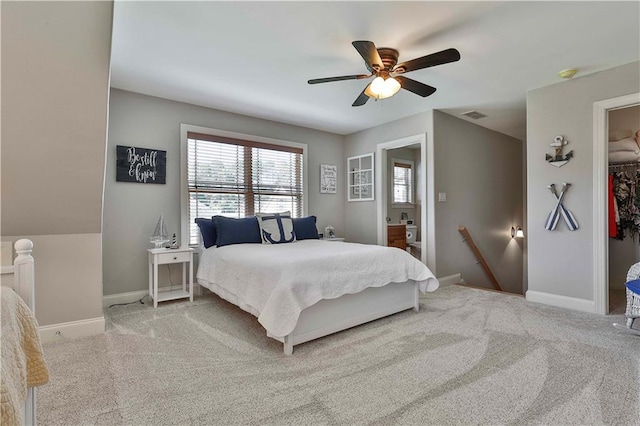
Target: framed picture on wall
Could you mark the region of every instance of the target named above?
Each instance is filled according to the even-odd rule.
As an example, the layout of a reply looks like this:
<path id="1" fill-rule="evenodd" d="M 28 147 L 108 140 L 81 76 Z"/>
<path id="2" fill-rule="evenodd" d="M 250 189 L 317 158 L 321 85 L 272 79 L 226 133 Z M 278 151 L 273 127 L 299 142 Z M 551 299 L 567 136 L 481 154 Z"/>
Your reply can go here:
<path id="1" fill-rule="evenodd" d="M 154 149 L 116 145 L 116 182 L 127 182 L 147 184 L 166 184 L 166 151 Z"/>
<path id="2" fill-rule="evenodd" d="M 337 193 L 337 166 L 332 165 L 320 164 L 320 193 Z"/>
<path id="3" fill-rule="evenodd" d="M 348 201 L 370 201 L 374 200 L 374 153 L 357 156 L 347 158 L 348 179 L 347 181 L 348 187 Z"/>

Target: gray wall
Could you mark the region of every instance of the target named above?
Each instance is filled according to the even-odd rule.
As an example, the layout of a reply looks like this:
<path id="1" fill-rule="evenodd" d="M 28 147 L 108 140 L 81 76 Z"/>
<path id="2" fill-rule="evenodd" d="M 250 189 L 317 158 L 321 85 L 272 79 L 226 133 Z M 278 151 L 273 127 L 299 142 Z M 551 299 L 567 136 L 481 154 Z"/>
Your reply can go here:
<path id="1" fill-rule="evenodd" d="M 530 91 L 527 96 L 528 222 L 528 286 L 530 290 L 557 296 L 564 296 L 590 301 L 594 300 L 594 281 L 592 260 L 593 252 L 593 122 L 593 102 L 634 93 L 640 91 L 640 63 L 635 62 L 598 73 Z M 580 225 L 580 230 L 570 232 L 562 223 L 555 232 L 546 231 L 542 224 L 554 204 L 553 198 L 546 186 L 553 183 L 569 182 L 573 185 L 567 194 L 564 205 L 572 211 Z M 569 141 L 568 148 L 574 151 L 575 157 L 563 168 L 556 168 L 544 162 L 545 154 L 553 152 L 550 144 L 556 135 L 564 135 Z"/>
<path id="2" fill-rule="evenodd" d="M 485 272 L 476 260 L 467 244 L 463 242 L 457 227 L 461 225 L 467 228 L 504 291 L 523 294 L 523 240 L 511 238 L 510 231 L 512 226 L 523 225 L 522 162 L 523 142 L 439 111 L 434 111 L 434 132 L 436 165 L 435 170 L 435 183 L 436 193 L 446 193 L 446 202 L 435 202 L 437 265 L 439 277 L 460 273 L 464 281 L 472 285 L 494 288 Z"/>
<path id="3" fill-rule="evenodd" d="M 438 277 L 460 273 L 470 284 L 491 287 L 483 271 L 475 263 L 468 246 L 462 244 L 457 225 L 465 225 L 469 229 L 505 290 L 522 294 L 523 284 L 523 241 L 510 239 L 510 229 L 512 225 L 523 225 L 523 143 L 518 140 L 437 111 L 430 111 L 346 136 L 345 156 L 357 155 L 376 151 L 377 144 L 421 133 L 427 133 L 427 140 L 434 145 L 435 171 L 435 196 L 439 192 L 447 192 L 447 203 L 435 203 L 435 266 L 429 266 Z M 376 201 L 347 203 L 345 223 L 347 240 L 372 244 L 376 244 Z M 426 184 L 427 169 L 419 165 L 420 184 Z M 435 200 L 426 200 L 426 206 Z"/>
<path id="4" fill-rule="evenodd" d="M 180 159 L 180 127 L 181 123 L 308 144 L 308 213 L 318 216 L 318 228 L 322 231 L 326 225 L 331 224 L 339 235 L 344 235 L 345 173 L 343 136 L 225 112 L 119 90 L 112 89 L 110 103 L 109 136 L 105 189 L 103 250 L 104 276 L 104 294 L 108 295 L 147 289 L 148 272 L 146 249 L 151 247 L 149 239 L 160 213 L 164 214 L 169 234 L 176 233 L 180 242 L 180 183 L 179 179 Z M 167 177 L 165 185 L 156 185 L 115 182 L 115 145 L 134 146 L 167 150 Z M 319 194 L 319 168 L 320 164 L 338 165 L 338 194 Z M 175 283 L 180 279 L 180 267 L 175 267 L 172 276 Z M 167 277 L 161 275 L 160 279 L 167 283 Z"/>
<path id="5" fill-rule="evenodd" d="M 609 288 L 623 290 L 625 287 L 626 277 L 629 267 L 640 260 L 640 245 L 638 240 L 635 240 L 627 236 L 624 240 L 609 239 Z M 640 129 L 640 106 L 637 106 L 610 111 L 608 115 L 609 129 L 614 130 L 631 129 L 634 133 Z"/>
<path id="6" fill-rule="evenodd" d="M 2 81 L 2 239 L 8 241 L 24 238 L 33 239 L 36 264 L 36 310 L 40 326 L 102 317 L 102 291 L 101 226 L 108 102 L 109 70 L 112 17 L 112 2 L 3 2 L 1 19 Z"/>
<path id="7" fill-rule="evenodd" d="M 431 121 L 431 112 L 419 114 L 403 119 L 388 123 L 345 136 L 345 153 L 342 162 L 343 168 L 347 157 L 376 152 L 377 144 L 417 134 L 426 133 L 430 137 L 428 131 Z M 370 244 L 377 244 L 376 211 L 376 201 L 363 201 L 361 202 L 347 202 L 345 210 L 345 223 L 346 231 L 345 235 L 348 241 Z"/>

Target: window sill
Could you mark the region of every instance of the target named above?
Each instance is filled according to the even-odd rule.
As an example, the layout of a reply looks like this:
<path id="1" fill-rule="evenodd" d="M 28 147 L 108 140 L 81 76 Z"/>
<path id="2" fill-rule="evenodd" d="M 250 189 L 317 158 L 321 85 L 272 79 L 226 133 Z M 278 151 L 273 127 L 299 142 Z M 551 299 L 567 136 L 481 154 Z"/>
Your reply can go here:
<path id="1" fill-rule="evenodd" d="M 414 208 L 416 204 L 412 203 L 392 203 L 391 208 L 395 209 L 410 208 Z"/>

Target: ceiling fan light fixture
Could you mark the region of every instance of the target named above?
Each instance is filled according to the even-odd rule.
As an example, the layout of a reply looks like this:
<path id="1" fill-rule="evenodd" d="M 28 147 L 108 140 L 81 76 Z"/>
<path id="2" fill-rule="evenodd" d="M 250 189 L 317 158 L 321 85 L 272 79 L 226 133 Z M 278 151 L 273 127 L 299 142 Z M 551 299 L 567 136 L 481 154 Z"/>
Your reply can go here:
<path id="1" fill-rule="evenodd" d="M 401 88 L 424 98 L 433 94 L 436 88 L 404 76 L 403 74 L 460 60 L 460 54 L 456 49 L 451 48 L 403 62 L 398 64 L 399 51 L 392 48 L 377 48 L 373 42 L 364 40 L 355 40 L 352 44 L 364 61 L 369 74 L 359 74 L 313 79 L 308 80 L 308 84 L 314 84 L 350 80 L 367 79 L 375 75 L 375 79 L 365 87 L 352 104 L 352 107 L 359 107 L 365 105 L 369 98 L 378 99 L 384 99 L 395 95 Z M 396 76 L 391 78 L 390 74 Z"/>
<path id="2" fill-rule="evenodd" d="M 377 76 L 368 87 L 365 92 L 369 97 L 376 99 L 383 99 L 388 98 L 394 95 L 398 92 L 401 87 L 400 83 L 396 79 L 389 77 L 386 79 L 380 76 Z"/>

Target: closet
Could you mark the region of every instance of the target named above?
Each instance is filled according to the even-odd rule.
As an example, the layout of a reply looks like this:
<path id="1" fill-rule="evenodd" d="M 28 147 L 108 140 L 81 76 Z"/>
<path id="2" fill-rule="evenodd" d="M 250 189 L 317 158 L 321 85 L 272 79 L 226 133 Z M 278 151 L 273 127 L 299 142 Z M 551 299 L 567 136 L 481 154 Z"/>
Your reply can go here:
<path id="1" fill-rule="evenodd" d="M 640 261 L 640 106 L 636 106 L 609 111 L 608 116 L 609 139 L 608 146 L 609 172 L 608 176 L 609 238 L 609 311 L 613 314 L 624 313 L 626 301 L 624 287 L 627 272 L 630 266 Z"/>

